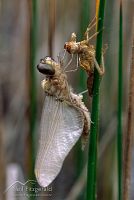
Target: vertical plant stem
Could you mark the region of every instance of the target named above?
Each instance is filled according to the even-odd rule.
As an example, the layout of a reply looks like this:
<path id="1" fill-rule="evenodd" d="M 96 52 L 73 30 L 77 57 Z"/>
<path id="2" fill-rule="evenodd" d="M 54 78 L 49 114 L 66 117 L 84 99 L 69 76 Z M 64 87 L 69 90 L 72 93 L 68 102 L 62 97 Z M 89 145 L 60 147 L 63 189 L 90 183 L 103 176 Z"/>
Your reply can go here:
<path id="1" fill-rule="evenodd" d="M 80 21 L 79 28 L 81 30 L 77 31 L 79 32 L 78 39 L 79 41 L 83 40 L 84 34 L 88 25 L 89 21 L 89 12 L 90 14 L 89 5 L 89 0 L 82 0 L 81 3 L 81 13 L 80 18 L 81 16 L 79 23 Z M 80 139 L 77 143 L 75 150 L 76 166 L 76 170 L 77 180 L 81 174 L 83 168 L 85 163 L 85 156 L 81 149 L 81 141 Z M 79 87 L 79 91 L 84 91 L 86 87 L 86 82 L 85 80 L 86 78 L 84 70 L 80 70 L 79 76 L 79 80 L 80 84 Z M 87 188 L 82 188 L 81 192 L 77 195 L 77 199 L 85 199 L 85 189 Z M 85 101 L 85 98 L 84 99 Z"/>
<path id="2" fill-rule="evenodd" d="M 120 8 L 119 25 L 119 54 L 118 71 L 118 124 L 117 141 L 117 149 L 118 165 L 118 200 L 121 200 L 122 198 L 122 86 L 123 82 L 122 77 L 122 45 L 123 41 L 122 36 L 122 3 L 120 0 Z"/>
<path id="3" fill-rule="evenodd" d="M 78 35 L 79 41 L 83 40 L 84 34 L 89 23 L 89 21 L 90 15 L 89 17 L 90 11 L 90 4 L 89 0 L 82 0 L 81 3 L 81 12 L 80 27 L 79 25 L 80 29 L 79 32 L 80 34 Z M 76 151 L 76 158 L 77 160 L 76 165 L 76 169 L 77 177 L 79 177 L 81 173 L 85 163 L 85 156 L 82 151 L 81 148 L 81 140 L 79 140 L 78 144 L 77 142 Z M 79 79 L 80 84 L 79 89 L 80 91 L 84 91 L 86 87 L 86 76 L 84 70 L 80 70 Z M 86 187 L 83 187 L 77 198 L 78 199 L 85 199 Z M 85 96 L 84 99 L 86 102 Z"/>
<path id="4" fill-rule="evenodd" d="M 89 22 L 89 17 L 90 17 L 89 13 L 90 15 L 89 8 L 90 4 L 89 6 L 89 0 L 83 0 L 81 4 L 82 8 L 81 18 L 80 37 L 79 39 L 82 40 L 83 38 L 83 33 L 85 32 Z"/>
<path id="5" fill-rule="evenodd" d="M 56 11 L 56 0 L 49 0 L 49 29 L 48 38 L 49 36 L 48 40 L 48 44 L 49 54 L 52 58 L 53 56 L 53 51 L 54 41 L 55 29 L 55 25 Z"/>
<path id="6" fill-rule="evenodd" d="M 29 51 L 30 57 L 29 61 L 28 80 L 29 106 L 29 129 L 29 139 L 28 137 L 29 153 L 28 151 L 29 155 L 30 153 L 28 163 L 30 166 L 29 165 L 29 170 L 28 179 L 33 180 L 35 179 L 34 171 L 35 161 L 35 134 L 36 116 L 36 76 L 35 72 L 36 66 L 35 68 L 36 50 L 36 43 L 37 25 L 37 1 L 35 0 L 30 0 L 32 1 L 28 1 L 29 10 L 30 24 L 30 36 Z M 34 191 L 32 192 L 29 191 L 29 199 L 36 199 L 35 193 Z M 31 184 L 30 187 L 32 187 Z M 34 186 L 35 188 L 35 185 Z"/>
<path id="7" fill-rule="evenodd" d="M 100 82 L 101 80 L 99 75 L 96 69 L 94 71 L 93 94 L 92 107 L 91 119 L 92 123 L 91 124 L 90 141 L 89 145 L 88 162 L 87 184 L 87 200 L 95 200 L 96 198 L 96 183 L 97 165 L 97 155 L 98 137 L 98 129 L 99 111 L 99 94 Z M 96 58 L 99 65 L 101 64 L 102 50 L 102 33 L 104 17 L 105 1 L 106 0 L 100 0 L 99 9 L 99 18 L 98 22 L 97 31 L 100 33 L 97 35 L 96 52 Z"/>
<path id="8" fill-rule="evenodd" d="M 79 40 L 82 40 L 87 27 L 89 23 L 89 16 L 90 18 L 89 13 L 90 13 L 89 10 L 90 12 L 89 8 L 90 4 L 89 6 L 89 0 L 82 0 L 81 3 L 82 10 L 80 24 L 81 22 L 80 27 L 80 31 Z M 81 82 L 80 87 L 81 92 L 83 90 L 85 90 L 86 85 L 85 81 L 86 77 L 84 72 L 85 71 L 81 70 L 80 75 L 80 84 Z"/>
<path id="9" fill-rule="evenodd" d="M 35 144 L 34 135 L 35 131 L 36 117 L 36 81 L 35 68 L 36 50 L 36 42 L 37 18 L 37 2 L 36 0 L 32 0 L 32 5 L 31 22 L 30 39 L 30 129 L 31 139 L 32 145 L 31 143 L 32 153 L 32 161 L 31 174 L 31 178 L 34 178 L 34 173 L 35 155 Z"/>
<path id="10" fill-rule="evenodd" d="M 129 93 L 129 99 L 128 112 L 127 127 L 127 131 L 125 135 L 124 144 L 124 172 L 123 176 L 124 180 L 123 191 L 123 200 L 127 200 L 130 199 L 129 193 L 130 193 L 131 174 L 131 170 L 132 156 L 132 147 L 134 124 L 133 126 L 134 112 L 134 37 L 133 39 L 132 56 L 132 62 L 130 70 Z"/>
<path id="11" fill-rule="evenodd" d="M 28 27 L 30 37 L 28 37 L 29 47 L 28 45 L 29 51 L 28 67 L 27 74 L 28 72 L 27 79 L 27 89 L 29 101 L 28 109 L 29 113 L 28 111 L 29 132 L 28 136 L 27 145 L 28 149 L 26 157 L 28 157 L 27 164 L 28 170 L 28 179 L 31 180 L 35 180 L 34 170 L 35 162 L 35 135 L 36 115 L 36 96 L 37 92 L 36 85 L 36 76 L 35 72 L 36 66 L 35 68 L 36 50 L 36 41 L 37 21 L 37 2 L 36 0 L 32 0 L 27 2 L 28 7 L 29 19 L 29 29 Z M 29 199 L 36 199 L 36 194 L 34 190 L 30 191 L 28 191 L 29 195 Z M 33 185 L 33 187 L 36 187 L 36 185 Z M 32 187 L 31 183 L 30 186 L 31 187 Z"/>

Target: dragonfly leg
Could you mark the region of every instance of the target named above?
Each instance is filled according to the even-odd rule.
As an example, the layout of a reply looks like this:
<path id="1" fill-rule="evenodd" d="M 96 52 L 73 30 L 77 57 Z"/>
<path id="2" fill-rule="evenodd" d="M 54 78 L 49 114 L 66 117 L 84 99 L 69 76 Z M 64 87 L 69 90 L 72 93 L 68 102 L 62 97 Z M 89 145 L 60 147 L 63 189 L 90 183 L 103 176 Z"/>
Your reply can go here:
<path id="1" fill-rule="evenodd" d="M 103 76 L 105 72 L 104 59 L 103 55 L 102 54 L 101 67 L 99 65 L 95 57 L 94 58 L 94 63 L 97 70 L 100 76 Z"/>
<path id="2" fill-rule="evenodd" d="M 77 53 L 77 63 L 75 68 L 64 72 L 66 72 L 66 73 L 70 72 L 74 72 L 78 70 L 79 64 L 79 55 Z"/>

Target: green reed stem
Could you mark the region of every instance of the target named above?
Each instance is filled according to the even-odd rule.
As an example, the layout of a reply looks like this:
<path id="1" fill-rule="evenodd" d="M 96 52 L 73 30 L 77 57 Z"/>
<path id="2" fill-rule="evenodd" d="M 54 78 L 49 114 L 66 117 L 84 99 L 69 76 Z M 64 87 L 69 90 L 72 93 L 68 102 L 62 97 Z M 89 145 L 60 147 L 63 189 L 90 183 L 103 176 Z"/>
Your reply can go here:
<path id="1" fill-rule="evenodd" d="M 89 0 L 82 0 L 81 3 L 81 12 L 80 27 L 79 25 L 80 29 L 78 32 L 79 33 L 78 37 L 78 41 L 80 41 L 84 39 L 84 34 L 89 23 Z M 76 155 L 76 172 L 77 178 L 79 177 L 81 173 L 85 163 L 86 159 L 85 152 L 84 153 L 81 149 L 81 139 L 80 139 L 77 144 L 75 149 Z M 85 71 L 81 69 L 80 71 L 79 78 L 80 85 L 79 86 L 79 91 L 84 91 L 86 88 L 86 76 Z M 85 188 L 83 188 L 81 192 L 78 196 L 77 200 L 84 199 L 85 199 Z M 86 100 L 85 95 L 83 96 L 84 100 L 85 102 Z"/>
<path id="2" fill-rule="evenodd" d="M 37 21 L 37 2 L 36 0 L 32 0 L 32 15 L 30 39 L 30 73 L 31 77 L 30 84 L 31 84 L 30 91 L 30 129 L 32 144 L 32 168 L 31 170 L 33 178 L 34 176 L 34 172 L 35 154 L 35 150 L 34 146 L 35 142 L 34 137 L 35 128 L 36 120 L 36 97 L 37 93 L 36 86 L 36 78 L 35 69 L 36 69 L 35 65 L 36 53 L 36 49 L 37 45 L 36 45 Z"/>
<path id="3" fill-rule="evenodd" d="M 29 93 L 30 97 L 30 118 L 29 120 L 30 124 L 30 159 L 31 157 L 30 163 L 31 161 L 30 166 L 29 179 L 31 180 L 35 180 L 34 170 L 35 162 L 35 134 L 36 116 L 36 97 L 37 93 L 36 84 L 36 75 L 35 71 L 36 67 L 35 65 L 36 53 L 37 46 L 36 42 L 37 36 L 36 38 L 37 30 L 37 2 L 36 0 L 32 0 L 31 3 L 30 9 L 31 13 L 30 36 L 30 64 L 29 77 L 30 89 Z M 36 194 L 33 192 L 29 192 L 29 199 L 36 199 Z M 35 188 L 35 185 L 34 186 Z"/>
<path id="4" fill-rule="evenodd" d="M 119 54 L 118 71 L 118 120 L 117 137 L 117 148 L 118 164 L 118 200 L 122 200 L 122 90 L 123 86 L 122 73 L 122 46 L 123 42 L 122 29 L 122 2 L 120 2 L 120 8 L 119 25 Z"/>
<path id="5" fill-rule="evenodd" d="M 81 3 L 81 14 L 80 25 L 80 29 L 79 33 L 80 33 L 78 36 L 78 41 L 80 41 L 84 39 L 84 34 L 89 23 L 90 15 L 90 4 L 89 0 L 82 0 Z M 79 177 L 82 172 L 82 170 L 85 164 L 86 160 L 85 152 L 82 152 L 81 147 L 81 140 L 80 140 L 77 145 L 77 150 L 76 148 L 77 156 L 77 177 L 78 175 Z M 80 91 L 84 91 L 86 88 L 86 76 L 85 71 L 81 69 L 80 71 L 80 75 L 79 80 L 80 84 L 79 89 Z M 81 199 L 85 199 L 86 189 L 86 187 L 84 187 L 79 195 L 79 198 L 76 199 L 80 200 Z M 84 97 L 83 95 L 84 101 L 87 101 L 86 94 Z"/>
<path id="6" fill-rule="evenodd" d="M 96 198 L 96 188 L 97 182 L 96 184 L 97 166 L 97 156 L 98 138 L 98 130 L 99 112 L 99 97 L 100 83 L 101 79 L 96 69 L 95 68 L 94 72 L 93 95 L 92 106 L 91 120 L 92 122 L 91 124 L 90 141 L 89 145 L 88 162 L 87 184 L 87 200 L 95 200 Z M 102 34 L 104 18 L 105 0 L 100 0 L 99 11 L 99 18 L 98 22 L 97 31 L 100 33 L 97 35 L 96 52 L 96 58 L 99 65 L 101 64 L 102 50 Z"/>

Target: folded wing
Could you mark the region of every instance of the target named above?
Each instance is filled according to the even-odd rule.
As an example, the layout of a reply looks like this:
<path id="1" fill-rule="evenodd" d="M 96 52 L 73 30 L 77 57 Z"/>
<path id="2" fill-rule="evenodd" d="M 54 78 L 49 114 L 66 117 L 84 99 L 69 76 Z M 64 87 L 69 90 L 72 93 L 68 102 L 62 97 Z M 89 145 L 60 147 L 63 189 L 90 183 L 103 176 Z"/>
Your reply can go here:
<path id="1" fill-rule="evenodd" d="M 50 96 L 46 96 L 42 115 L 41 126 L 41 132 L 37 157 L 36 163 L 35 170 L 36 177 L 38 182 L 41 186 L 46 187 L 53 181 L 60 171 L 62 167 L 63 163 L 64 160 L 81 135 L 83 130 L 84 122 L 84 117 L 81 111 L 80 111 L 76 108 L 65 103 L 66 102 L 61 102 L 55 99 L 54 97 Z"/>

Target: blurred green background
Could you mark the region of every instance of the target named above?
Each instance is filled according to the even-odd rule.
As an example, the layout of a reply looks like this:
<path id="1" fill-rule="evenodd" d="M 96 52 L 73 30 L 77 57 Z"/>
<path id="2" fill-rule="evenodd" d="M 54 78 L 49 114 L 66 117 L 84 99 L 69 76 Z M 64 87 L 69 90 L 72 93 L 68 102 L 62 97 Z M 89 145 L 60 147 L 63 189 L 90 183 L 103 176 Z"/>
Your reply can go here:
<path id="1" fill-rule="evenodd" d="M 24 183 L 29 179 L 34 179 L 33 171 L 37 148 L 40 125 L 40 121 L 44 98 L 44 93 L 41 87 L 41 81 L 44 77 L 37 71 L 36 66 L 39 62 L 40 58 L 51 55 L 56 60 L 58 53 L 63 51 L 64 43 L 68 41 L 72 32 L 76 32 L 78 39 L 82 39 L 84 33 L 88 24 L 95 17 L 95 1 L 77 0 L 69 1 L 61 0 L 47 0 L 31 1 L 25 0 L 21 1 L 15 0 L 0 0 L 0 164 L 1 168 L 0 173 L 0 200 L 31 199 L 25 196 L 23 190 L 21 197 L 19 189 L 20 185 L 11 188 L 4 193 L 5 190 L 17 180 Z M 108 48 L 105 54 L 105 64 L 106 72 L 103 78 L 101 85 L 100 124 L 100 137 L 98 171 L 98 177 L 97 175 L 98 184 L 97 199 L 102 200 L 117 200 L 117 164 L 116 145 L 117 119 L 118 59 L 118 43 L 119 21 L 119 0 L 107 1 L 106 2 L 103 44 L 107 44 Z M 83 153 L 80 147 L 80 142 L 79 142 L 72 150 L 65 161 L 62 170 L 50 187 L 50 191 L 35 192 L 33 199 L 58 200 L 69 199 L 67 200 L 85 199 L 85 195 L 86 175 L 85 168 L 87 157 L 87 147 Z M 123 0 L 123 76 L 124 80 L 123 85 L 123 129 L 125 132 L 128 101 L 128 85 L 131 60 L 132 34 L 133 22 L 134 1 Z M 86 74 L 79 68 L 77 72 L 68 74 L 69 82 L 76 93 L 83 92 L 86 88 Z M 134 199 L 134 167 L 132 167 L 132 184 L 131 199 Z M 86 104 L 90 111 L 91 106 L 87 95 L 85 93 L 84 98 Z M 69 192 L 74 190 L 74 196 Z M 90 42 L 95 45 L 95 40 Z M 72 65 L 76 64 L 75 58 Z M 37 183 L 35 187 L 39 188 Z M 15 195 L 18 191 L 18 196 Z"/>

